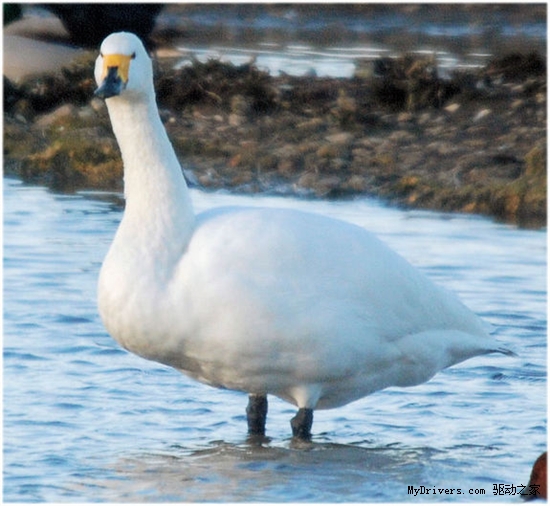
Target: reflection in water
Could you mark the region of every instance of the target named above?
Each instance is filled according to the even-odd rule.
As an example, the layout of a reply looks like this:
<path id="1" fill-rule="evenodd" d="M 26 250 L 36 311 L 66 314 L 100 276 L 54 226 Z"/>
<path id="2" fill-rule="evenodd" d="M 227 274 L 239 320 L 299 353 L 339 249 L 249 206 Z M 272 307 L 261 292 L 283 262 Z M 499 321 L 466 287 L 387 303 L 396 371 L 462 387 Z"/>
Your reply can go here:
<path id="1" fill-rule="evenodd" d="M 349 501 L 379 500 L 386 496 L 388 483 L 393 481 L 398 497 L 407 495 L 406 483 L 421 484 L 425 465 L 438 451 L 429 449 L 375 448 L 327 443 L 312 443 L 306 448 L 293 449 L 290 445 L 286 447 L 237 445 L 214 441 L 208 448 L 190 452 L 173 448 L 170 453 L 153 455 L 149 454 L 123 458 L 115 464 L 116 479 L 101 483 L 113 500 L 209 501 L 276 501 L 283 497 L 288 501 L 340 501 L 344 497 Z M 308 477 L 316 475 L 312 483 Z"/>

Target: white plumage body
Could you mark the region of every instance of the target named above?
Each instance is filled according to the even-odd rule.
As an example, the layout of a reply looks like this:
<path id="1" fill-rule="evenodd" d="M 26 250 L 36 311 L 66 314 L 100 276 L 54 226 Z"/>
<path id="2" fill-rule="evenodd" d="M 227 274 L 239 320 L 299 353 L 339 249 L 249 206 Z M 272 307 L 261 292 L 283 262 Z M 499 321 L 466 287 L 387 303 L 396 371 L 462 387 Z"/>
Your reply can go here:
<path id="1" fill-rule="evenodd" d="M 342 405 L 390 385 L 409 386 L 427 381 L 437 371 L 492 347 L 480 321 L 452 295 L 434 286 L 429 280 L 365 230 L 351 224 L 291 210 L 225 208 L 198 215 L 191 239 L 169 271 L 158 265 L 165 257 L 163 243 L 157 253 L 152 242 L 139 243 L 142 237 L 119 244 L 118 236 L 101 272 L 101 311 L 109 331 L 123 346 L 144 357 L 166 363 L 202 381 L 218 386 L 257 393 L 272 393 L 301 406 L 327 408 Z M 152 267 L 157 276 L 147 277 L 144 271 Z"/>
<path id="2" fill-rule="evenodd" d="M 126 207 L 124 216 L 101 271 L 99 286 L 99 309 L 107 330 L 122 346 L 143 357 L 165 363 L 204 383 L 256 394 L 274 394 L 302 408 L 320 409 L 340 406 L 388 386 L 411 386 L 427 381 L 439 370 L 476 355 L 503 350 L 487 333 L 478 317 L 368 232 L 355 225 L 317 215 L 290 210 L 251 208 L 219 208 L 195 216 L 181 170 L 158 115 L 153 92 L 150 62 L 142 47 L 126 34 L 117 34 L 104 41 L 102 52 L 137 52 L 125 92 L 106 101 L 124 161 Z"/>

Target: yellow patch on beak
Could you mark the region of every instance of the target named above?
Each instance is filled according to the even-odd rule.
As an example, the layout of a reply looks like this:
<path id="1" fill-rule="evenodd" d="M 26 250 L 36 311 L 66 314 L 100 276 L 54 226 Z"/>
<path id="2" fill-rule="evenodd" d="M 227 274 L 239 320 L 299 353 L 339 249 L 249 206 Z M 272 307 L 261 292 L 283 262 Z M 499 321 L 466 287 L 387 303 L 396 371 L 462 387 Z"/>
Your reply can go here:
<path id="1" fill-rule="evenodd" d="M 128 55 L 118 54 L 103 55 L 103 67 L 102 80 L 106 78 L 107 75 L 110 68 L 116 68 L 118 76 L 125 85 L 128 81 L 129 67 L 132 56 Z"/>

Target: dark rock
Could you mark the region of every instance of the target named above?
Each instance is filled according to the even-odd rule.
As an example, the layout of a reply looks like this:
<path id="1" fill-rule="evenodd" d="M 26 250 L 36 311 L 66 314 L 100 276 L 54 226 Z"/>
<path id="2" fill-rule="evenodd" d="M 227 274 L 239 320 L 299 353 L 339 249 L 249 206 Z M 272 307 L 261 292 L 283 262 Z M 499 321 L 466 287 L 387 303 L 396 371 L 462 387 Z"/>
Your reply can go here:
<path id="1" fill-rule="evenodd" d="M 19 88 L 6 77 L 4 75 L 3 80 L 3 106 L 5 112 L 12 112 L 16 103 L 23 98 L 24 94 Z"/>
<path id="2" fill-rule="evenodd" d="M 119 31 L 131 31 L 147 42 L 155 24 L 156 18 L 163 8 L 163 4 L 119 3 L 114 4 L 102 3 L 93 4 L 79 3 L 69 3 L 65 4 L 42 4 L 51 12 L 58 16 L 69 33 L 73 42 L 79 45 L 96 48 L 108 34 Z"/>
<path id="3" fill-rule="evenodd" d="M 515 53 L 510 54 L 494 59 L 488 64 L 486 74 L 494 78 L 503 78 L 510 81 L 522 81 L 529 77 L 538 77 L 546 74 L 546 61 L 541 55 L 535 52 L 532 52 L 527 54 Z"/>
<path id="4" fill-rule="evenodd" d="M 22 8 L 20 4 L 14 3 L 3 3 L 3 25 L 5 26 L 21 18 L 22 14 Z"/>

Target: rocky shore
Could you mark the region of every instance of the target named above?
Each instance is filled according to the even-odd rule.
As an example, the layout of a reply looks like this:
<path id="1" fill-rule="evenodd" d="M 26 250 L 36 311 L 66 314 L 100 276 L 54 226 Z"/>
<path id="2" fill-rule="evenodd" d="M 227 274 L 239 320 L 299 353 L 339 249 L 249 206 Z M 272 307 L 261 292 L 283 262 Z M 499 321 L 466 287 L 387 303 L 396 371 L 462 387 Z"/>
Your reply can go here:
<path id="1" fill-rule="evenodd" d="M 156 88 L 162 117 L 190 184 L 208 189 L 226 188 L 238 192 L 258 192 L 292 194 L 312 198 L 350 198 L 372 194 L 402 206 L 482 214 L 522 226 L 543 227 L 546 223 L 546 62 L 539 54 L 516 54 L 498 56 L 483 69 L 459 72 L 442 80 L 429 57 L 405 55 L 399 58 L 377 60 L 350 79 L 281 76 L 273 77 L 257 68 L 253 62 L 238 67 L 213 60 L 174 70 L 174 60 L 165 57 L 156 61 Z M 122 190 L 122 167 L 104 103 L 93 98 L 93 53 L 83 52 L 70 65 L 58 71 L 27 77 L 16 83 L 4 78 L 4 172 L 66 192 L 81 189 Z"/>

